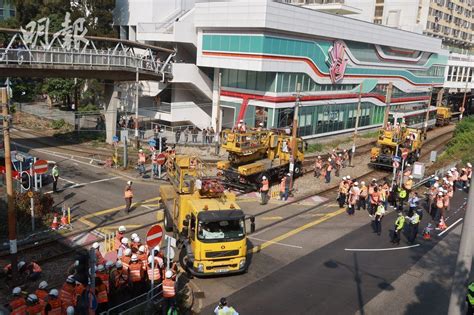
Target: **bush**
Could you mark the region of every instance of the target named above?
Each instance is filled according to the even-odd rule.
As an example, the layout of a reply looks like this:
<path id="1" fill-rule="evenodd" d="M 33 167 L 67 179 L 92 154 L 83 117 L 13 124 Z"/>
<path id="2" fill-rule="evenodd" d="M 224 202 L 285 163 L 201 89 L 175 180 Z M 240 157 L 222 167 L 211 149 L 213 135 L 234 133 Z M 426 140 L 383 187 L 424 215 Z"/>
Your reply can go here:
<path id="1" fill-rule="evenodd" d="M 51 128 L 55 129 L 55 130 L 63 128 L 66 124 L 65 120 L 63 119 L 59 119 L 61 120 L 53 120 L 51 123 Z"/>
<path id="2" fill-rule="evenodd" d="M 454 132 L 453 137 L 448 143 L 446 151 L 441 154 L 440 160 L 443 161 L 449 160 L 450 161 L 455 161 L 460 160 L 464 162 L 472 162 L 474 154 L 474 117 L 467 117 L 462 120 L 456 127 Z"/>
<path id="3" fill-rule="evenodd" d="M 53 211 L 53 207 L 54 201 L 51 195 L 41 194 L 38 192 L 33 192 L 35 218 L 41 220 L 50 216 Z M 15 202 L 17 214 L 19 220 L 24 219 L 30 219 L 30 196 L 29 198 L 26 192 L 24 193 L 17 193 L 15 196 Z"/>
<path id="4" fill-rule="evenodd" d="M 307 150 L 304 152 L 309 153 L 318 152 L 322 152 L 324 147 L 323 144 L 319 143 L 312 143 L 314 144 L 309 144 Z"/>

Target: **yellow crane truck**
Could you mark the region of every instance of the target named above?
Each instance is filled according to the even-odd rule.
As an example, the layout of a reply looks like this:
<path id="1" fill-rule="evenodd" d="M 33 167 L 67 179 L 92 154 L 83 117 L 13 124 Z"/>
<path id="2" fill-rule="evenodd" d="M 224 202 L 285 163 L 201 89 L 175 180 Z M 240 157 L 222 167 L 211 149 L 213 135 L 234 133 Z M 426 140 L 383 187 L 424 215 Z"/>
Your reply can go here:
<path id="1" fill-rule="evenodd" d="M 167 163 L 167 174 L 170 184 L 161 185 L 159 189 L 162 202 L 164 206 L 164 226 L 166 231 L 173 233 L 178 240 L 180 252 L 179 257 L 181 265 L 193 275 L 202 276 L 245 272 L 247 268 L 247 241 L 245 219 L 245 215 L 236 202 L 236 195 L 225 190 L 218 180 L 203 175 L 203 165 L 197 157 L 185 155 L 169 155 Z M 251 231 L 255 229 L 254 221 L 251 217 Z"/>
<path id="2" fill-rule="evenodd" d="M 435 109 L 437 109 L 436 116 L 436 126 L 444 126 L 449 124 L 452 118 L 452 111 L 450 107 L 440 106 L 439 106 Z"/>
<path id="3" fill-rule="evenodd" d="M 402 155 L 406 155 L 406 162 L 411 164 L 419 159 L 422 145 L 422 131 L 414 128 L 401 127 L 400 131 L 394 130 L 389 130 L 381 129 L 379 135 L 376 146 L 371 149 L 370 166 L 377 168 L 386 168 L 391 169 L 393 166 L 394 158 L 395 156 L 402 157 Z"/>
<path id="4" fill-rule="evenodd" d="M 268 130 L 243 132 L 235 132 L 231 130 L 224 130 L 221 134 L 221 147 L 228 152 L 228 161 L 218 161 L 217 166 L 224 177 L 224 184 L 228 187 L 234 188 L 248 192 L 257 190 L 262 181 L 262 177 L 265 176 L 271 181 L 278 181 L 289 172 L 292 156 L 292 137 L 279 131 L 272 131 Z M 295 178 L 302 175 L 302 164 L 304 160 L 303 146 L 304 142 L 301 138 L 297 138 L 297 147 L 296 158 L 293 164 Z"/>

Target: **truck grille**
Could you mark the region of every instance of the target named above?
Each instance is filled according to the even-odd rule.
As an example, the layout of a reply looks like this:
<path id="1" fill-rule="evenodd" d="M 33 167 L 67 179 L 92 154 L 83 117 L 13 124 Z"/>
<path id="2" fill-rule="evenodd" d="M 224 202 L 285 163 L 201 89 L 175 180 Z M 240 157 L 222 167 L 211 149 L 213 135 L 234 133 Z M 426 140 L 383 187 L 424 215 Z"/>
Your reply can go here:
<path id="1" fill-rule="evenodd" d="M 239 254 L 239 250 L 229 250 L 225 251 L 221 251 L 207 252 L 206 254 L 206 258 L 215 258 L 231 256 L 235 256 Z"/>

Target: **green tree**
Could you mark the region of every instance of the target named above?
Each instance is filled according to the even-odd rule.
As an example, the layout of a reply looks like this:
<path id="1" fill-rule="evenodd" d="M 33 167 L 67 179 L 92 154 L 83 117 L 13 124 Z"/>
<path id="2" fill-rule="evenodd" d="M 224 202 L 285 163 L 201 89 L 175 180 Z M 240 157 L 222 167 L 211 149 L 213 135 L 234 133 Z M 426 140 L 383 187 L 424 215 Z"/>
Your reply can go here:
<path id="1" fill-rule="evenodd" d="M 74 90 L 74 79 L 51 78 L 44 81 L 42 90 L 46 93 L 55 101 L 61 101 L 65 104 L 69 106 L 71 105 L 71 96 Z"/>

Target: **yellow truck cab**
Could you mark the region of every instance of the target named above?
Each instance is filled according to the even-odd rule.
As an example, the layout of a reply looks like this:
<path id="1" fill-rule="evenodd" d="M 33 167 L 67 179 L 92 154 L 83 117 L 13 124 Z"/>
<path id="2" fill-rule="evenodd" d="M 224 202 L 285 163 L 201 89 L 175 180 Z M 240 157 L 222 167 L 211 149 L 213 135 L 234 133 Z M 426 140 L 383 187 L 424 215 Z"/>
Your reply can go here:
<path id="1" fill-rule="evenodd" d="M 245 272 L 247 267 L 246 257 L 247 253 L 247 241 L 245 219 L 245 215 L 236 202 L 235 194 L 225 191 L 221 184 L 214 179 L 201 176 L 202 165 L 196 157 L 188 156 L 170 156 L 167 167 L 170 185 L 160 185 L 160 193 L 165 210 L 164 217 L 165 230 L 173 233 L 175 238 L 179 240 L 180 253 L 179 257 L 181 265 L 194 275 L 199 276 Z"/>
<path id="2" fill-rule="evenodd" d="M 436 126 L 444 126 L 449 124 L 452 118 L 452 111 L 450 107 L 440 106 L 439 106 L 435 109 L 437 109 L 436 116 Z"/>

